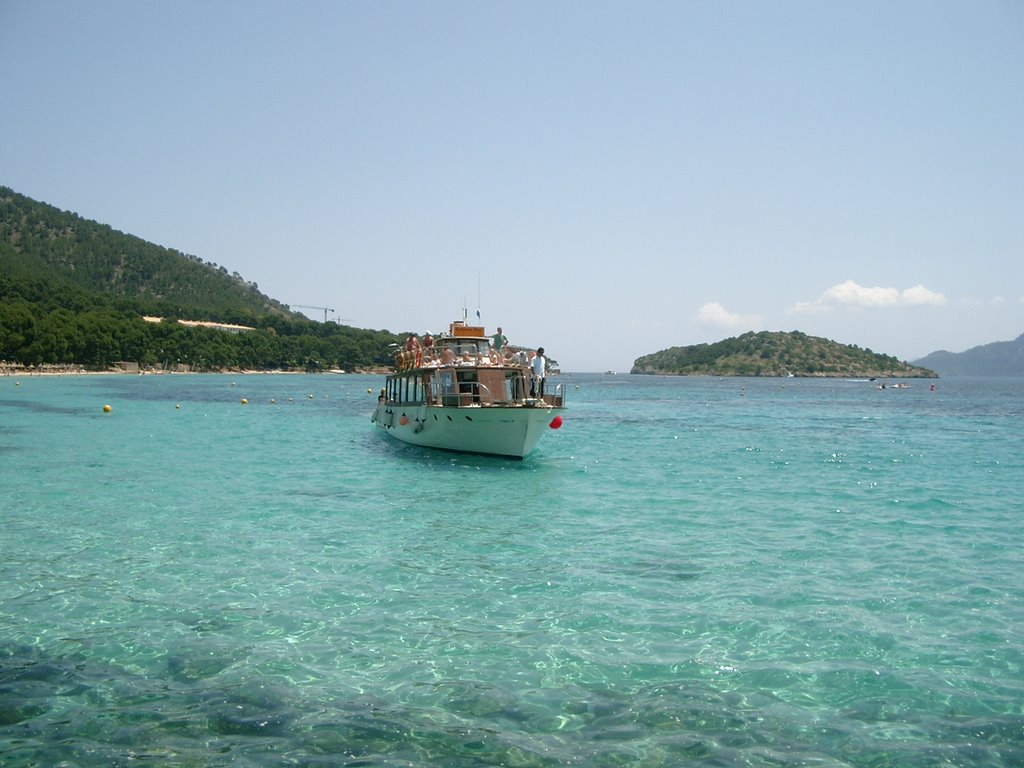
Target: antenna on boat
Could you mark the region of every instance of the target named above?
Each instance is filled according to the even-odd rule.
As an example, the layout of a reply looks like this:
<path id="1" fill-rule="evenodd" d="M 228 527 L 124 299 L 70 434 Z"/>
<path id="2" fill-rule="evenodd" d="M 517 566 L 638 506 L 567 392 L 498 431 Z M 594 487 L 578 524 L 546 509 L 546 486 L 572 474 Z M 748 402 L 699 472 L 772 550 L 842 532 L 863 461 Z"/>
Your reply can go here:
<path id="1" fill-rule="evenodd" d="M 478 272 L 478 304 L 476 312 L 476 316 L 478 323 L 481 321 L 480 298 L 480 277 Z M 463 322 L 468 324 L 468 299 L 464 294 L 463 311 Z"/>

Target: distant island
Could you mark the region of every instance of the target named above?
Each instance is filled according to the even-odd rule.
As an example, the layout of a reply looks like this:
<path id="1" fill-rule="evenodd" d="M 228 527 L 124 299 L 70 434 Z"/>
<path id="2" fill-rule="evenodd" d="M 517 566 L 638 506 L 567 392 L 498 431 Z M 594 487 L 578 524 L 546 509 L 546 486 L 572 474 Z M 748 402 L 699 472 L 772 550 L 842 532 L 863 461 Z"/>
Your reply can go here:
<path id="1" fill-rule="evenodd" d="M 902 362 L 893 356 L 875 353 L 854 345 L 847 345 L 799 332 L 765 332 L 747 333 L 715 343 L 670 348 L 637 358 L 631 370 L 635 374 L 789 377 L 900 378 L 936 378 L 937 374 L 932 370 Z"/>
<path id="2" fill-rule="evenodd" d="M 915 365 L 926 366 L 937 371 L 942 375 L 1016 376 L 1024 376 L 1024 333 L 1011 341 L 1000 341 L 974 347 L 959 353 L 955 353 L 943 350 L 934 352 L 921 359 L 914 361 Z"/>

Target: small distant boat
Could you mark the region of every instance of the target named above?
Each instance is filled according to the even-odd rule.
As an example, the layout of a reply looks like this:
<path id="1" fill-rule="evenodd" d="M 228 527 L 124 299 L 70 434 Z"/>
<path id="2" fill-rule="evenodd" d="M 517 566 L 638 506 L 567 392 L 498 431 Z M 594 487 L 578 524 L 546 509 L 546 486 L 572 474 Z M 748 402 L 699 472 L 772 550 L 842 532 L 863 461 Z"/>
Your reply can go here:
<path id="1" fill-rule="evenodd" d="M 417 350 L 402 349 L 396 355 L 396 371 L 388 375 L 371 420 L 381 430 L 400 441 L 429 448 L 500 456 L 521 459 L 531 452 L 547 430 L 560 428 L 565 404 L 564 389 L 560 384 L 543 393 L 532 391 L 529 359 L 524 351 L 499 353 L 492 348 L 483 328 L 456 321 L 428 347 Z"/>
<path id="2" fill-rule="evenodd" d="M 605 370 L 605 375 L 616 375 L 616 371 L 614 370 L 607 370 L 606 372 Z"/>

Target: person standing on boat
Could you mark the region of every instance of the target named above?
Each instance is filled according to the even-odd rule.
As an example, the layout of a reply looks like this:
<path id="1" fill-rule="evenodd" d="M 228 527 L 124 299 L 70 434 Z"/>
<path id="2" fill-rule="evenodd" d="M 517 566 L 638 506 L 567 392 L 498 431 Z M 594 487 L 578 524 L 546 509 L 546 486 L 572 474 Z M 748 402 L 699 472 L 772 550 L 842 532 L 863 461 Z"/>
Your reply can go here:
<path id="1" fill-rule="evenodd" d="M 546 360 L 543 347 L 539 347 L 531 362 L 531 370 L 532 374 L 531 385 L 531 397 L 543 398 L 544 392 L 544 382 L 546 374 Z"/>
<path id="2" fill-rule="evenodd" d="M 495 355 L 495 361 L 500 364 L 504 357 L 504 349 L 508 343 L 507 337 L 503 334 L 501 326 L 499 326 L 496 333 L 492 336 L 492 345 Z"/>
<path id="3" fill-rule="evenodd" d="M 434 340 L 431 331 L 427 330 L 422 339 L 423 358 L 428 362 L 434 359 Z"/>

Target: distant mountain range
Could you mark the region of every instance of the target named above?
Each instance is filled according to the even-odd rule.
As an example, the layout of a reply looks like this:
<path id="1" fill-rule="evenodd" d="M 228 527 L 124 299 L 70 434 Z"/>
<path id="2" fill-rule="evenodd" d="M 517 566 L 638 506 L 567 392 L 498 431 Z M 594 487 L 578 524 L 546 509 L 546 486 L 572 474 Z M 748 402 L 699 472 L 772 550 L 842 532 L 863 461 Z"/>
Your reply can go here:
<path id="1" fill-rule="evenodd" d="M 899 361 L 893 356 L 875 353 L 870 350 L 792 331 L 788 332 L 751 332 L 715 343 L 671 348 L 637 358 L 630 373 L 651 374 L 740 376 L 859 377 L 871 378 L 906 377 L 925 378 L 937 376 L 933 370 Z"/>
<path id="2" fill-rule="evenodd" d="M 944 350 L 934 352 L 921 359 L 914 361 L 915 365 L 928 367 L 943 375 L 1020 376 L 1024 376 L 1024 333 L 1011 341 L 1000 341 L 974 347 L 963 352 L 955 353 Z"/>

